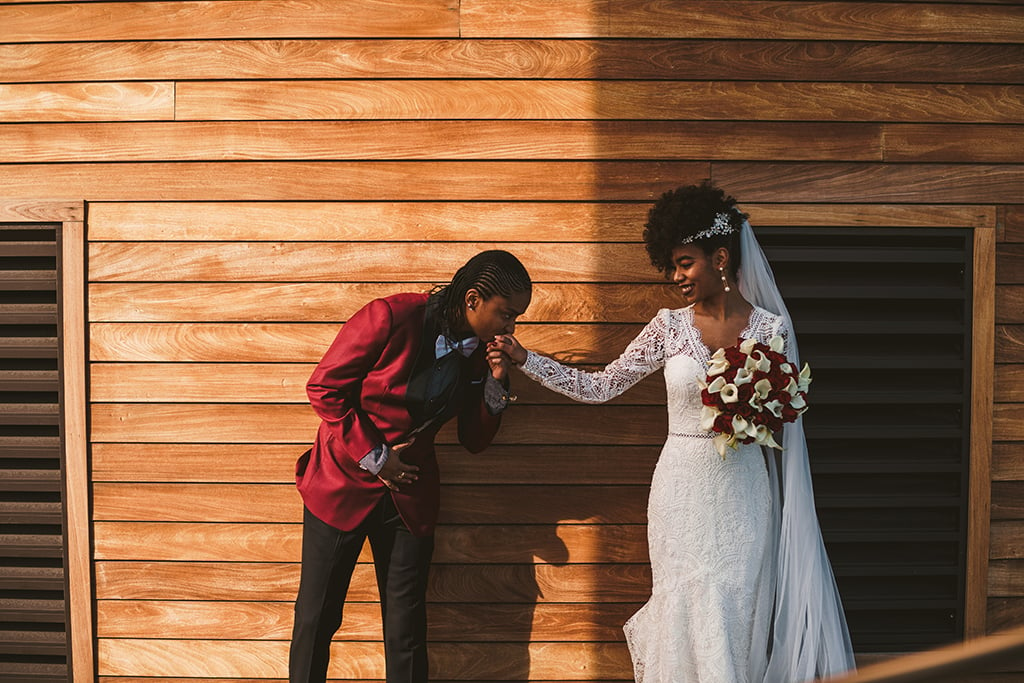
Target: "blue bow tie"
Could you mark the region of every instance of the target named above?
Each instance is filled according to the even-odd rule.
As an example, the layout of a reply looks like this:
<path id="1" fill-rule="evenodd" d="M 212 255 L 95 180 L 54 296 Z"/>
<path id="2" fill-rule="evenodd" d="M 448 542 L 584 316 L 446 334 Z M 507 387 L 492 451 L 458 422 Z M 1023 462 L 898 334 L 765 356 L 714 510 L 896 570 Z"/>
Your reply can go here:
<path id="1" fill-rule="evenodd" d="M 435 358 L 439 359 L 451 352 L 457 350 L 467 357 L 470 356 L 479 345 L 479 338 L 475 337 L 469 337 L 458 342 L 453 342 L 442 334 L 437 337 L 435 344 Z"/>

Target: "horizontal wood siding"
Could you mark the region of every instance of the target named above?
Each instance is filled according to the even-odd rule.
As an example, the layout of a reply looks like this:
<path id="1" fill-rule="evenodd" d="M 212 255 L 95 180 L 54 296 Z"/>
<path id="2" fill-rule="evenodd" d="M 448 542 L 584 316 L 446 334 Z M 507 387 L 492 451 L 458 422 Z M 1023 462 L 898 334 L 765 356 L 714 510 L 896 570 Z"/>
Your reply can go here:
<path id="1" fill-rule="evenodd" d="M 638 245 L 646 208 L 663 190 L 709 177 L 740 198 L 755 227 L 996 227 L 995 396 L 987 602 L 974 617 L 974 633 L 1022 623 L 1024 606 L 1024 390 L 1024 243 L 1024 14 L 1011 2 L 841 2 L 586 0 L 247 0 L 200 2 L 0 2 L 0 200 L 68 199 L 88 201 L 86 254 L 93 570 L 97 645 L 97 675 L 103 683 L 285 679 L 302 510 L 293 483 L 294 460 L 311 439 L 317 422 L 304 397 L 304 382 L 341 324 L 371 297 L 438 284 L 479 249 L 501 247 L 519 253 L 538 284 L 519 333 L 526 345 L 588 367 L 611 361 L 659 307 L 679 304 Z M 647 487 L 666 427 L 663 384 L 656 375 L 607 406 L 579 406 L 516 377 L 518 395 L 494 447 L 475 457 L 458 448 L 450 428 L 440 434 L 445 504 L 430 588 L 433 679 L 440 681 L 627 681 L 632 675 L 620 625 L 645 601 L 651 587 L 644 528 Z M 354 682 L 383 679 L 379 616 L 369 556 L 363 556 L 333 653 L 332 676 Z"/>

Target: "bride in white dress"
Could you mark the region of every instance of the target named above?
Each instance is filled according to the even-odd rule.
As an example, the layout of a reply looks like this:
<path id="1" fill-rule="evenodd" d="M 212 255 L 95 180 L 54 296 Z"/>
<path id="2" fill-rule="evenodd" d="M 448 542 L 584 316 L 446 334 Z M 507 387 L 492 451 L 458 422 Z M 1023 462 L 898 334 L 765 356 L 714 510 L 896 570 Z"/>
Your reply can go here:
<path id="1" fill-rule="evenodd" d="M 653 263 L 676 282 L 688 305 L 677 309 L 662 309 L 616 360 L 599 372 L 587 373 L 524 349 L 514 337 L 499 337 L 490 349 L 494 360 L 506 354 L 530 377 L 553 390 L 583 402 L 606 402 L 662 367 L 667 388 L 668 436 L 654 471 L 648 503 L 648 538 L 653 590 L 649 601 L 623 625 L 637 683 L 794 683 L 853 669 L 853 657 L 844 616 L 817 525 L 806 462 L 806 445 L 799 422 L 786 427 L 783 483 L 786 491 L 786 509 L 782 510 L 774 456 L 765 457 L 757 444 L 742 445 L 722 458 L 700 424 L 702 404 L 698 379 L 705 378 L 712 351 L 751 337 L 763 343 L 780 334 L 786 343 L 783 353 L 796 363 L 796 350 L 790 323 L 761 250 L 734 199 L 706 183 L 665 193 L 651 210 L 643 236 Z"/>

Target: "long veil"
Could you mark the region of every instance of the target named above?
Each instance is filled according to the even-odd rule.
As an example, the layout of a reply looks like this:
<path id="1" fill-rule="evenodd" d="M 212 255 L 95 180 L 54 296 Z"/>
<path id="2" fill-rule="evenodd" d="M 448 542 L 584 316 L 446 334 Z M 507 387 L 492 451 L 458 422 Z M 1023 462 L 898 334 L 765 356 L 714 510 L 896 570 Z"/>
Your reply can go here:
<path id="1" fill-rule="evenodd" d="M 841 602 L 830 563 L 822 539 L 815 509 L 806 442 L 802 419 L 784 427 L 780 492 L 778 483 L 773 487 L 774 499 L 782 502 L 781 510 L 774 506 L 776 569 L 776 587 L 771 644 L 763 683 L 796 683 L 847 672 L 855 667 L 851 642 Z M 783 317 L 789 333 L 788 358 L 799 368 L 799 354 L 791 318 L 776 284 L 772 270 L 748 222 L 744 220 L 740 236 L 741 265 L 738 276 L 740 293 L 751 303 Z M 771 451 L 768 458 L 773 482 L 779 481 L 774 468 L 775 454 Z"/>

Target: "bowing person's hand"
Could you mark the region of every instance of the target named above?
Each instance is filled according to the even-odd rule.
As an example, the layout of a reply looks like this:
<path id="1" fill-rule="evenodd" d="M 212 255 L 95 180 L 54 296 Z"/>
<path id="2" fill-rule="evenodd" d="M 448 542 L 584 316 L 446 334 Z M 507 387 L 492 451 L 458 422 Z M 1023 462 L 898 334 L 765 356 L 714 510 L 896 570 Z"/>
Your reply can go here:
<path id="1" fill-rule="evenodd" d="M 378 477 L 388 488 L 398 491 L 402 484 L 411 484 L 417 480 L 419 467 L 402 461 L 399 454 L 413 442 L 405 442 L 390 447 L 390 455 L 378 473 Z"/>
<path id="2" fill-rule="evenodd" d="M 508 356 L 504 352 L 497 350 L 494 346 L 494 341 L 488 343 L 487 350 L 487 361 L 492 375 L 495 379 L 504 384 L 507 379 L 509 370 L 512 365 L 512 363 Z"/>
<path id="3" fill-rule="evenodd" d="M 526 362 L 527 356 L 527 351 L 513 335 L 497 335 L 492 342 L 488 343 L 488 358 L 492 357 L 492 354 L 504 354 L 513 364 L 520 365 Z"/>

